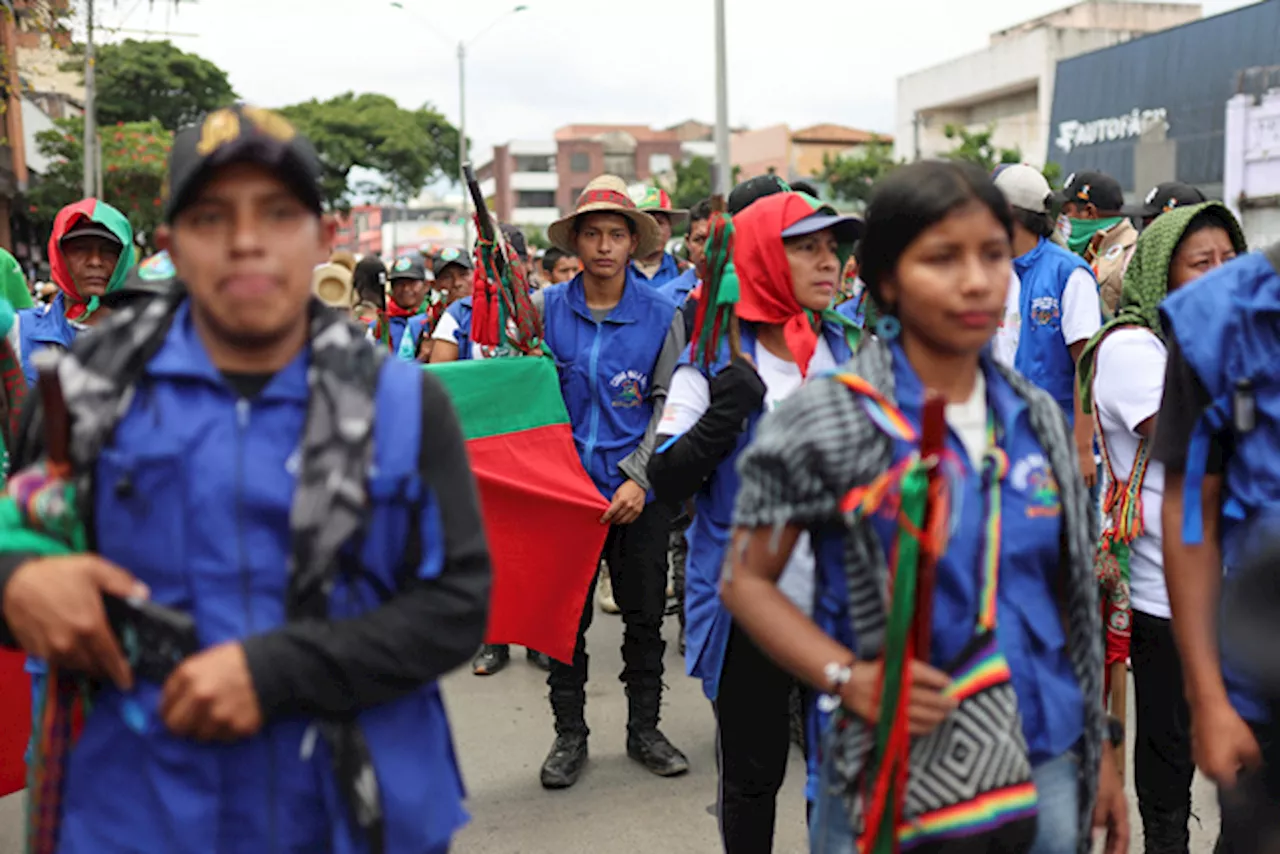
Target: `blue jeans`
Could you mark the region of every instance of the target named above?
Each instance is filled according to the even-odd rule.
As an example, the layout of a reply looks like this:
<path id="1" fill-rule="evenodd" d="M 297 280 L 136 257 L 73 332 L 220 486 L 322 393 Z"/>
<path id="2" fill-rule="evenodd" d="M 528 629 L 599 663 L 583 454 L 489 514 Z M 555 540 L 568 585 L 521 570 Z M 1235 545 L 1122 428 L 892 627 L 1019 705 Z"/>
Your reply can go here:
<path id="1" fill-rule="evenodd" d="M 1076 854 L 1078 836 L 1080 759 L 1076 751 L 1069 752 L 1036 766 L 1032 773 L 1038 796 L 1038 814 L 1035 840 L 1028 854 Z M 833 777 L 830 760 L 824 758 L 820 784 L 810 823 L 810 854 L 856 854 L 857 846 L 843 797 L 832 783 Z M 824 749 L 824 757 L 831 756 L 830 749 Z"/>

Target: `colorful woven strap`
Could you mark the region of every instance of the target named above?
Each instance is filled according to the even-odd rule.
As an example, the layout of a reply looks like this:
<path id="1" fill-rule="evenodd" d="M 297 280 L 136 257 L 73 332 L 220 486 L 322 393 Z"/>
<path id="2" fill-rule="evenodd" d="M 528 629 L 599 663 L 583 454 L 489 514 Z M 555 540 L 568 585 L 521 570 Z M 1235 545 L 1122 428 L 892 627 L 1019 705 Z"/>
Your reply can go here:
<path id="1" fill-rule="evenodd" d="M 987 446 L 983 460 L 983 472 L 986 495 L 986 523 L 982 559 L 983 572 L 979 600 L 978 627 L 983 630 L 994 631 L 996 627 L 1000 550 L 1002 531 L 1002 514 L 1001 485 L 1010 468 L 1009 455 L 999 446 L 994 412 L 988 411 Z"/>
<path id="2" fill-rule="evenodd" d="M 37 697 L 36 723 L 37 729 L 31 764 L 28 770 L 27 837 L 27 854 L 55 854 L 58 845 L 69 755 L 89 710 L 83 682 L 50 666 L 41 696 Z"/>
<path id="3" fill-rule="evenodd" d="M 705 271 L 702 270 L 703 292 L 695 314 L 695 349 L 692 360 L 709 371 L 717 359 L 722 338 L 728 331 L 740 296 L 740 286 L 734 262 L 735 231 L 731 216 L 715 211 L 711 216 L 705 250 Z"/>
<path id="4" fill-rule="evenodd" d="M 1106 521 L 1103 539 L 1110 539 L 1129 544 L 1144 533 L 1143 507 L 1142 492 L 1150 461 L 1150 441 L 1140 437 L 1128 481 L 1122 480 L 1117 476 L 1103 431 L 1098 407 L 1095 401 L 1094 412 L 1095 429 L 1102 440 L 1098 443 L 1107 475 L 1107 487 L 1103 499 L 1102 511 Z M 1125 580 L 1129 577 L 1126 571 Z"/>

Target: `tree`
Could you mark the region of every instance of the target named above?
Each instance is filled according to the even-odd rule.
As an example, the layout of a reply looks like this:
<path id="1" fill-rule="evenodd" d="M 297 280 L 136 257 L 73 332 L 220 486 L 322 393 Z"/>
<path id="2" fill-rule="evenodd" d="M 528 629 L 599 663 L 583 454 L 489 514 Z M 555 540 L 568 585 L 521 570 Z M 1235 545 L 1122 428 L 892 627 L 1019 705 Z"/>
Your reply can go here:
<path id="1" fill-rule="evenodd" d="M 314 144 L 324 167 L 322 186 L 329 207 L 347 209 L 354 188 L 349 183 L 350 170 L 358 166 L 377 172 L 384 181 L 384 190 L 396 201 L 405 201 L 417 195 L 426 184 L 441 177 L 455 175 L 458 170 L 458 130 L 428 104 L 414 110 L 403 109 L 390 97 L 377 94 L 356 94 L 349 92 L 324 101 L 312 100 L 280 110 Z"/>
<path id="2" fill-rule="evenodd" d="M 165 178 L 167 156 L 172 144 L 172 134 L 156 120 L 145 122 L 119 123 L 101 128 L 103 183 L 103 200 L 118 208 L 128 217 L 135 231 L 151 235 L 162 220 L 162 188 Z M 61 208 L 82 199 L 83 165 L 83 120 L 79 118 L 57 120 L 57 127 L 37 134 L 37 144 L 41 153 L 52 161 L 47 173 L 34 183 L 27 195 L 32 216 L 48 227 Z"/>
<path id="3" fill-rule="evenodd" d="M 869 201 L 874 185 L 899 165 L 893 160 L 891 143 L 876 141 L 867 145 L 864 150 L 853 155 L 823 156 L 823 169 L 814 176 L 830 187 L 831 192 L 838 201 L 865 205 Z"/>
<path id="4" fill-rule="evenodd" d="M 673 207 L 680 209 L 688 209 L 711 196 L 713 191 L 713 160 L 703 156 L 693 156 L 688 161 L 675 163 L 674 169 L 676 177 L 674 189 L 670 191 Z M 731 185 L 738 182 L 742 167 L 734 166 L 731 172 Z"/>
<path id="5" fill-rule="evenodd" d="M 102 125 L 155 120 L 171 131 L 194 121 L 206 112 L 233 104 L 237 98 L 225 71 L 209 60 L 183 51 L 167 41 L 140 41 L 129 39 L 122 42 L 101 44 L 96 50 L 97 117 Z"/>
<path id="6" fill-rule="evenodd" d="M 991 141 L 996 126 L 990 125 L 984 131 L 972 132 L 960 126 L 949 124 L 944 127 L 944 136 L 950 140 L 957 140 L 956 147 L 942 155 L 948 159 L 973 163 L 988 173 L 992 172 L 997 165 L 1004 163 L 1022 163 L 1022 154 L 1019 148 L 999 148 Z"/>

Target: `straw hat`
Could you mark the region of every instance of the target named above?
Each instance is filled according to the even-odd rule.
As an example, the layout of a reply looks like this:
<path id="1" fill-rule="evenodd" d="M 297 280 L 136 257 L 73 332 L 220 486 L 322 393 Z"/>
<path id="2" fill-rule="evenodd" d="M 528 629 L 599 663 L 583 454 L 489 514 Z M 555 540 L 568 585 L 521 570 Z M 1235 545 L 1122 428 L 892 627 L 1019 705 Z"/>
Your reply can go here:
<path id="1" fill-rule="evenodd" d="M 632 258 L 645 258 L 664 248 L 657 222 L 649 215 L 637 209 L 635 203 L 628 194 L 625 182 L 619 177 L 605 174 L 593 179 L 578 198 L 574 213 L 555 221 L 547 230 L 548 240 L 558 248 L 572 254 L 577 252 L 574 242 L 574 223 L 579 216 L 597 212 L 616 213 L 629 219 L 635 226 L 639 240 Z"/>
<path id="2" fill-rule="evenodd" d="M 312 288 L 314 294 L 331 307 L 349 309 L 353 304 L 353 275 L 346 267 L 336 263 L 328 263 L 314 268 Z"/>

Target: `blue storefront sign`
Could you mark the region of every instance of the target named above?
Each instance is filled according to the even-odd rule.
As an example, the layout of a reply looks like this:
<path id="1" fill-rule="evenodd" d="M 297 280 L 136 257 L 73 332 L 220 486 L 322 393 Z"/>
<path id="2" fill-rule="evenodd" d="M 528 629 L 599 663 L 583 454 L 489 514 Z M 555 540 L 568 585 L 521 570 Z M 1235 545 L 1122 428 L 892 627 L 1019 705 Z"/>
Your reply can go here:
<path id="1" fill-rule="evenodd" d="M 1199 186 L 1221 184 L 1223 171 L 1223 140 L 1226 102 L 1237 90 L 1240 72 L 1250 67 L 1280 65 L 1280 0 L 1267 1 L 1058 62 L 1046 159 L 1061 164 L 1064 175 L 1092 169 L 1110 174 L 1129 190 L 1138 190 L 1133 185 L 1135 147 L 1145 129 L 1164 123 L 1168 139 L 1177 142 L 1176 179 Z"/>

